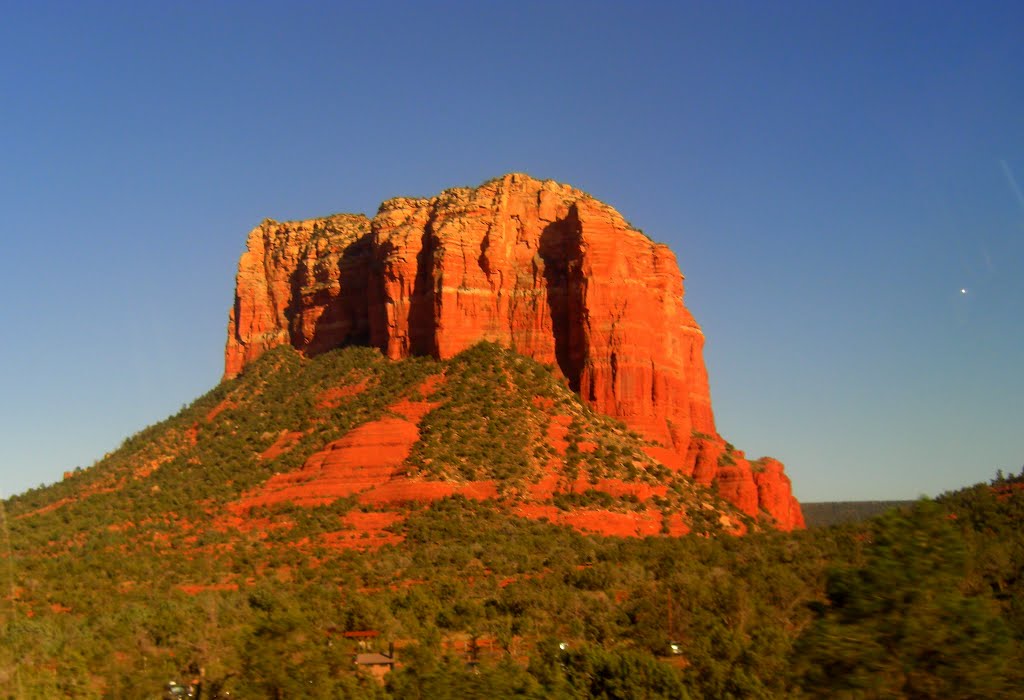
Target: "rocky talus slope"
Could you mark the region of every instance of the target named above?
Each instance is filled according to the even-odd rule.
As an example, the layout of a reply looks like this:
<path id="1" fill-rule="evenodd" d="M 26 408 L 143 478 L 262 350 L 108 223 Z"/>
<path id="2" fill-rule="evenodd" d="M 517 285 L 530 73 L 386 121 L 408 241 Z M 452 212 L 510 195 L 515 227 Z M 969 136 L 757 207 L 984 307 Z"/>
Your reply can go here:
<path id="1" fill-rule="evenodd" d="M 717 434 L 703 353 L 704 334 L 683 302 L 683 278 L 672 250 L 631 227 L 615 209 L 567 185 L 512 173 L 476 188 L 451 188 L 432 198 L 394 198 L 383 203 L 374 219 L 347 214 L 296 222 L 265 221 L 251 232 L 239 265 L 226 349 L 225 378 L 232 378 L 271 347 L 288 344 L 310 356 L 344 345 L 369 345 L 393 359 L 424 355 L 444 360 L 481 341 L 492 341 L 538 361 L 556 366 L 573 390 L 594 410 L 618 419 L 660 446 L 659 461 L 710 486 L 749 515 L 769 514 L 781 529 L 803 527 L 803 518 L 781 464 L 773 459 L 749 460 Z"/>

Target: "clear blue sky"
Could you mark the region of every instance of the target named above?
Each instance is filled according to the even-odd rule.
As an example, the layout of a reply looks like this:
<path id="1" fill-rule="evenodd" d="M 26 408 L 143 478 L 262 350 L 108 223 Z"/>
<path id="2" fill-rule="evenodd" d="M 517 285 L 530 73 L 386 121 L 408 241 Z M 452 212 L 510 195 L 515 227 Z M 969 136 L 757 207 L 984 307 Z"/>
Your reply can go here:
<path id="1" fill-rule="evenodd" d="M 514 170 L 570 183 L 612 204 L 636 225 L 675 249 L 687 279 L 687 303 L 705 329 L 713 400 L 720 432 L 749 454 L 782 458 L 802 500 L 890 499 L 940 493 L 1024 463 L 1024 3 L 855 2 L 452 3 L 230 2 L 0 2 L 0 109 L 3 337 L 0 347 L 0 490 L 7 494 L 59 479 L 63 470 L 90 464 L 129 434 L 176 411 L 218 382 L 235 269 L 247 231 L 264 218 L 304 218 L 342 211 L 374 212 L 379 201 L 398 194 L 427 196 Z"/>

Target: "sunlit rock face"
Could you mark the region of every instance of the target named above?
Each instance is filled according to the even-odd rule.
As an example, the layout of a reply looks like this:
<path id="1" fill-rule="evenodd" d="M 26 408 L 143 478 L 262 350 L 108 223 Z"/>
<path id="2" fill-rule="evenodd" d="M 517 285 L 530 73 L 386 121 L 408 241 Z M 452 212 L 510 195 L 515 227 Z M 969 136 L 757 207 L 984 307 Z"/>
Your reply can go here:
<path id="1" fill-rule="evenodd" d="M 615 209 L 569 186 L 513 173 L 475 188 L 452 188 L 430 199 L 398 198 L 385 201 L 372 221 L 361 215 L 341 215 L 298 222 L 265 222 L 252 231 L 240 261 L 226 347 L 225 378 L 233 377 L 269 348 L 286 343 L 309 355 L 347 344 L 373 345 L 394 360 L 418 354 L 447 358 L 482 340 L 497 342 L 537 360 L 558 366 L 571 387 L 594 409 L 617 418 L 665 448 L 663 462 L 708 484 L 718 484 L 721 494 L 753 516 L 766 511 L 784 529 L 803 526 L 802 516 L 779 462 L 752 465 L 737 452 L 725 459 L 725 442 L 716 433 L 703 355 L 704 335 L 683 302 L 683 278 L 672 251 L 631 227 Z"/>

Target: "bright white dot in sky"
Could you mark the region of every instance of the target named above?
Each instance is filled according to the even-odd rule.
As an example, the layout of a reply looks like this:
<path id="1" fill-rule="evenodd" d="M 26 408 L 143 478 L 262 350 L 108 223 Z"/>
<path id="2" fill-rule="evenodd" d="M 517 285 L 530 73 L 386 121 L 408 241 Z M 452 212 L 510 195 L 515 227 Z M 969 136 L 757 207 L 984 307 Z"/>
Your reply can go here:
<path id="1" fill-rule="evenodd" d="M 960 292 L 961 292 L 962 295 L 966 294 L 967 292 L 966 288 L 961 288 Z"/>

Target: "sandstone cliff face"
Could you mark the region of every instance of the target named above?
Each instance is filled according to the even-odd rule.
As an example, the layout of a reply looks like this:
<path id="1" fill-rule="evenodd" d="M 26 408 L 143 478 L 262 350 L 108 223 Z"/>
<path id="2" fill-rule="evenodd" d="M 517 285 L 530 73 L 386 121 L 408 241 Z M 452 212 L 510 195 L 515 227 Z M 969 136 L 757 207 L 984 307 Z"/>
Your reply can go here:
<path id="1" fill-rule="evenodd" d="M 266 220 L 249 234 L 246 252 L 241 256 L 236 282 L 235 303 L 230 313 L 225 361 L 225 377 L 232 377 L 267 350 L 278 345 L 288 344 L 313 354 L 347 343 L 367 343 L 369 336 L 365 307 L 371 256 L 369 219 L 361 215 L 342 214 L 322 219 L 284 223 Z"/>
<path id="2" fill-rule="evenodd" d="M 569 186 L 512 174 L 477 187 L 450 189 L 431 199 L 396 198 L 383 203 L 373 221 L 352 214 L 291 223 L 265 222 L 251 232 L 239 268 L 226 350 L 225 377 L 233 377 L 268 348 L 287 343 L 310 355 L 348 343 L 370 344 L 394 359 L 415 355 L 451 356 L 482 340 L 494 341 L 540 361 L 557 365 L 573 389 L 596 410 L 619 418 L 678 457 L 662 460 L 707 484 L 717 483 L 724 496 L 752 515 L 768 511 L 782 528 L 802 527 L 802 518 L 780 464 L 756 472 L 742 455 L 719 464 L 726 447 L 715 428 L 703 352 L 704 335 L 683 303 L 682 278 L 673 252 L 632 228 L 614 209 Z"/>

